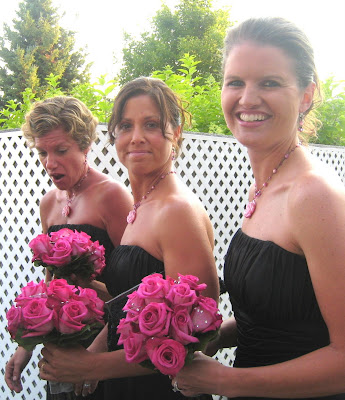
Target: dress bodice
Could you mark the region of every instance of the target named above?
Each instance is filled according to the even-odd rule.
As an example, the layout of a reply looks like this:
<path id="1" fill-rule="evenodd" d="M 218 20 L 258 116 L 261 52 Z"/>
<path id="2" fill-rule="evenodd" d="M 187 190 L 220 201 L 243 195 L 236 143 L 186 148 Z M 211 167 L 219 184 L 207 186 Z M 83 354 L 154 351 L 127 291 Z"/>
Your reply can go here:
<path id="1" fill-rule="evenodd" d="M 120 245 L 115 248 L 110 257 L 107 271 L 106 280 L 107 288 L 110 294 L 115 297 L 139 284 L 145 276 L 155 273 L 163 273 L 164 269 L 164 264 L 139 246 L 129 245 Z M 182 400 L 186 398 L 180 393 L 173 393 L 169 377 L 158 373 L 149 375 L 117 379 L 112 379 L 105 382 L 105 400 L 113 400 L 115 397 L 122 400 L 143 400 L 147 399 L 154 400 Z M 120 318 L 124 317 L 122 309 L 127 300 L 127 296 L 124 296 L 110 306 L 108 328 L 108 350 L 113 351 L 120 348 L 117 344 L 118 338 L 116 331 Z M 211 399 L 207 395 L 206 399 Z"/>
<path id="2" fill-rule="evenodd" d="M 306 259 L 302 256 L 288 251 L 271 241 L 266 241 L 250 237 L 239 229 L 232 239 L 225 261 L 224 278 L 237 323 L 238 339 L 234 366 L 243 368 L 275 364 L 289 360 L 323 347 L 329 345 L 329 333 L 319 308 L 315 295 Z M 345 395 L 341 395 L 323 397 L 319 399 L 345 400 Z"/>

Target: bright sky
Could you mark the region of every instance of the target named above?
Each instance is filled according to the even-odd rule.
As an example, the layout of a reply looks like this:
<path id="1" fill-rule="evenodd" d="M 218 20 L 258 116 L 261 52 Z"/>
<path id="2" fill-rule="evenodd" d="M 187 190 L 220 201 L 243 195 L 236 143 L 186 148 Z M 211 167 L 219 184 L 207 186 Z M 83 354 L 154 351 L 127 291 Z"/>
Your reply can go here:
<path id="1" fill-rule="evenodd" d="M 93 62 L 92 73 L 93 77 L 97 77 L 103 74 L 108 74 L 109 80 L 117 70 L 114 65 L 114 57 L 120 60 L 123 41 L 123 32 L 137 35 L 145 30 L 149 29 L 149 20 L 156 12 L 160 8 L 161 0 L 127 0 L 123 1 L 105 0 L 90 1 L 80 0 L 52 0 L 54 6 L 58 7 L 60 16 L 66 12 L 60 23 L 66 29 L 76 31 L 76 38 L 78 47 L 86 47 L 90 55 L 88 60 Z M 213 0 L 213 8 L 231 7 L 230 16 L 231 21 L 241 21 L 249 17 L 258 16 L 281 16 L 291 20 L 303 29 L 310 39 L 315 51 L 315 58 L 320 77 L 324 79 L 333 73 L 338 79 L 345 80 L 345 0 L 325 0 L 321 1 L 311 0 Z M 6 7 L 3 7 L 0 16 L 0 34 L 2 31 L 3 22 L 10 24 L 16 14 L 20 0 L 6 1 Z M 179 0 L 165 0 L 166 4 L 171 7 L 177 4 Z"/>

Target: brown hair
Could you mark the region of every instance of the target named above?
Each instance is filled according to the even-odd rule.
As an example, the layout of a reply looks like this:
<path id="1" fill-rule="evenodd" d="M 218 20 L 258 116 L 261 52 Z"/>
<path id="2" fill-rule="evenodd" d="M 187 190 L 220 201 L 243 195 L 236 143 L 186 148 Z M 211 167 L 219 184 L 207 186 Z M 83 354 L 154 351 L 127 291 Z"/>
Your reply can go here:
<path id="1" fill-rule="evenodd" d="M 314 114 L 314 110 L 320 103 L 322 97 L 320 83 L 316 69 L 314 59 L 314 52 L 309 40 L 302 30 L 291 22 L 283 18 L 277 17 L 269 17 L 265 18 L 252 18 L 245 21 L 235 27 L 230 29 L 225 38 L 223 54 L 223 71 L 230 52 L 234 47 L 247 41 L 253 42 L 261 46 L 272 46 L 280 49 L 293 61 L 295 68 L 295 73 L 299 87 L 304 90 L 312 81 L 316 84 L 316 88 L 313 101 L 310 107 L 304 114 L 305 118 L 303 128 L 302 140 L 306 140 L 308 136 L 315 136 L 319 123 Z"/>
<path id="2" fill-rule="evenodd" d="M 96 128 L 99 120 L 94 116 L 84 103 L 74 97 L 58 96 L 34 103 L 32 108 L 25 118 L 26 121 L 21 128 L 24 136 L 30 147 L 35 147 L 35 138 L 42 137 L 54 129 L 61 128 L 76 142 L 81 150 L 87 149 L 97 137 Z"/>
<path id="3" fill-rule="evenodd" d="M 162 80 L 148 77 L 139 77 L 125 84 L 121 89 L 115 99 L 111 117 L 108 124 L 108 130 L 110 138 L 110 142 L 113 144 L 116 140 L 115 135 L 115 129 L 121 120 L 122 119 L 123 111 L 129 99 L 141 95 L 147 95 L 155 102 L 160 112 L 160 120 L 161 130 L 164 137 L 170 140 L 166 135 L 166 129 L 169 122 L 175 130 L 179 126 L 181 126 L 181 134 L 179 137 L 175 147 L 176 153 L 178 154 L 183 140 L 182 135 L 183 128 L 185 123 L 190 121 L 190 114 L 184 109 L 182 101 Z"/>

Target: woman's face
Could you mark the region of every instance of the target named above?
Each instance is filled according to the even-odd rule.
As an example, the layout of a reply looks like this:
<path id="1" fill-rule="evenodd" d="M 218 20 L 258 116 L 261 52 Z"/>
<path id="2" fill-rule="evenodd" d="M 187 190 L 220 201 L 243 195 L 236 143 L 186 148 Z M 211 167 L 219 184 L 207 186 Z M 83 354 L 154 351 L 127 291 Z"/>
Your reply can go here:
<path id="1" fill-rule="evenodd" d="M 297 126 L 298 114 L 307 110 L 311 104 L 314 85 L 302 90 L 298 86 L 294 70 L 293 62 L 280 48 L 269 46 L 261 46 L 250 42 L 246 42 L 234 47 L 230 53 L 226 62 L 224 72 L 224 79 L 222 91 L 222 106 L 226 122 L 233 135 L 244 145 L 274 144 L 282 140 L 290 141 L 297 136 Z"/>
<path id="2" fill-rule="evenodd" d="M 41 137 L 35 139 L 35 148 L 36 148 L 41 162 L 51 179 L 58 189 L 63 190 L 71 190 L 84 174 L 85 172 L 85 155 L 87 151 L 81 151 L 77 143 L 61 128 L 53 129 L 53 130 Z"/>
<path id="3" fill-rule="evenodd" d="M 138 173 L 150 173 L 165 170 L 166 167 L 171 167 L 172 142 L 168 138 L 173 140 L 174 136 L 174 131 L 170 123 L 168 125 L 165 139 L 160 126 L 160 110 L 150 96 L 146 95 L 139 95 L 128 100 L 123 110 L 122 117 L 115 130 L 115 145 L 120 162 L 131 172 Z M 177 128 L 175 135 L 179 132 Z"/>

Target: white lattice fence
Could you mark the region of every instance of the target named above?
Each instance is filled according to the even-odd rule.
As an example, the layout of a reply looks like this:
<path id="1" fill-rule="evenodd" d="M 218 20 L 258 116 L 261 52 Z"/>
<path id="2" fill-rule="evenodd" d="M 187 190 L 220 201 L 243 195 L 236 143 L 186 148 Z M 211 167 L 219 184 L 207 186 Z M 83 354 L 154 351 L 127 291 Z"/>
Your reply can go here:
<path id="1" fill-rule="evenodd" d="M 31 280 L 39 280 L 43 278 L 42 269 L 35 269 L 30 262 L 31 254 L 27 244 L 33 237 L 41 232 L 39 217 L 39 202 L 42 196 L 51 186 L 48 176 L 37 159 L 37 155 L 26 147 L 20 131 L 0 131 L 0 287 L 2 291 L 0 298 L 0 337 L 2 344 L 0 366 L 2 376 L 0 384 L 0 399 L 21 399 L 31 400 L 45 398 L 44 383 L 38 378 L 37 363 L 40 349 L 36 349 L 33 357 L 24 374 L 25 379 L 23 393 L 13 395 L 7 387 L 3 379 L 5 364 L 17 346 L 10 341 L 6 326 L 5 315 L 21 286 L 26 284 Z M 231 237 L 240 224 L 249 186 L 252 180 L 251 172 L 246 150 L 230 137 L 187 133 L 185 137 L 182 154 L 175 164 L 180 177 L 199 197 L 209 214 L 215 230 L 215 257 L 220 276 L 222 276 L 222 265 Z M 99 126 L 100 137 L 89 156 L 90 165 L 129 185 L 127 171 L 117 161 L 114 147 L 108 144 L 104 126 Z M 325 146 L 311 146 L 310 150 L 318 158 L 331 165 L 345 183 L 345 149 Z M 227 295 L 223 295 L 220 304 L 224 316 L 231 314 L 231 307 Z M 223 363 L 232 364 L 233 352 L 223 351 L 217 355 Z"/>

